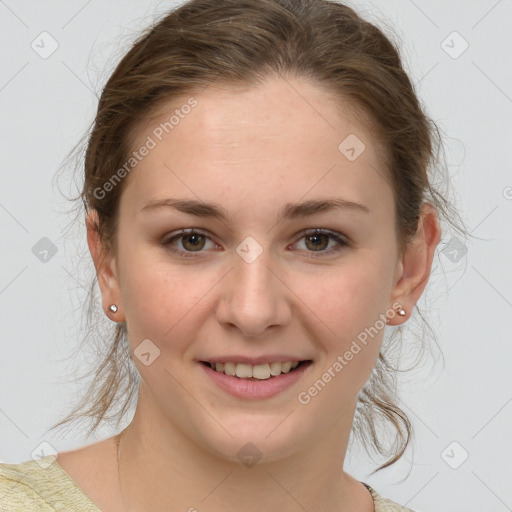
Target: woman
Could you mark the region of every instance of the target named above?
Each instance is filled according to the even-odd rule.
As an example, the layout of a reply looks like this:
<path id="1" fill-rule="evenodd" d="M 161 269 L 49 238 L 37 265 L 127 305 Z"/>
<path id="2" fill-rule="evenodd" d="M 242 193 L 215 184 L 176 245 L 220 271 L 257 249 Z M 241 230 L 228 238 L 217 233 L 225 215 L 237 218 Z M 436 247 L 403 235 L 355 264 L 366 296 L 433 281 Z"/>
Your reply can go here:
<path id="1" fill-rule="evenodd" d="M 406 510 L 342 470 L 351 429 L 366 431 L 377 450 L 382 446 L 373 428 L 378 418 L 386 418 L 394 425 L 398 441 L 383 469 L 400 459 L 409 441 L 410 421 L 397 406 L 381 346 L 386 325 L 398 327 L 407 322 L 428 281 L 433 257 L 441 235 L 439 218 L 450 206 L 433 188 L 427 171 L 434 160 L 434 127 L 423 112 L 394 45 L 376 27 L 360 18 L 350 7 L 325 0 L 192 0 L 177 8 L 139 38 L 114 71 L 102 93 L 86 152 L 83 194 L 89 248 L 94 261 L 105 314 L 118 325 L 105 365 L 98 369 L 93 406 L 77 417 L 94 416 L 97 426 L 121 392 L 123 377 L 123 348 L 128 344 L 137 375 L 128 377 L 138 402 L 132 422 L 118 435 L 86 447 L 18 465 L 1 464 L 2 510 L 100 510 L 108 512 L 154 510 L 231 510 L 372 512 Z"/>

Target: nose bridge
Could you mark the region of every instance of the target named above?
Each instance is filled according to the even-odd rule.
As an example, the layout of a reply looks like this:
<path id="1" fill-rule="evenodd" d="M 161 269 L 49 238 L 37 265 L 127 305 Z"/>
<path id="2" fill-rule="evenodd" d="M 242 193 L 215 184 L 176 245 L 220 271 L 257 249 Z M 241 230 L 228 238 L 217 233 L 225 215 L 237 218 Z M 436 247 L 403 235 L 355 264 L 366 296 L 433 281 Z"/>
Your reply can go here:
<path id="1" fill-rule="evenodd" d="M 255 261 L 248 263 L 243 260 L 236 262 L 234 272 L 234 292 L 240 300 L 240 304 L 251 302 L 267 302 L 272 301 L 275 297 L 275 293 L 273 293 L 273 282 L 274 277 L 269 268 L 270 266 L 269 258 L 265 256 L 259 256 Z"/>
<path id="2" fill-rule="evenodd" d="M 237 249 L 234 259 L 234 268 L 230 274 L 229 283 L 222 297 L 218 313 L 219 322 L 235 325 L 247 336 L 253 336 L 261 334 L 270 326 L 281 324 L 288 320 L 286 301 L 280 281 L 276 277 L 273 270 L 270 251 L 256 246 L 252 240 L 248 240 L 246 243 L 242 242 Z"/>

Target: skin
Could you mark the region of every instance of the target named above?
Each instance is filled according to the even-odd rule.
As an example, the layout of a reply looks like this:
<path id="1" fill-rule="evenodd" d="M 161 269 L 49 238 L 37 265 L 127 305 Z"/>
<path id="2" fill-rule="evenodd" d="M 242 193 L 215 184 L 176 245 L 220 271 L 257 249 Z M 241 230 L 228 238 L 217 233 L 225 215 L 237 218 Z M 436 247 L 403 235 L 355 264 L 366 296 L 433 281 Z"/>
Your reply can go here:
<path id="1" fill-rule="evenodd" d="M 435 209 L 424 204 L 417 236 L 400 257 L 394 223 L 394 201 L 375 137 L 319 86 L 300 78 L 269 78 L 263 85 L 242 89 L 210 87 L 195 96 L 199 104 L 129 174 L 121 197 L 117 254 L 107 253 L 94 230 L 95 211 L 87 216 L 88 244 L 96 266 L 104 310 L 113 321 L 126 322 L 132 351 L 147 337 L 160 349 L 160 354 L 148 367 L 133 356 L 142 381 L 135 416 L 121 437 L 121 485 L 126 510 L 190 510 L 302 511 L 373 511 L 372 498 L 364 486 L 342 470 L 358 394 L 376 363 L 384 330 L 380 331 L 306 406 L 297 401 L 298 393 L 308 389 L 350 346 L 355 337 L 399 301 L 408 314 L 392 316 L 388 325 L 405 323 L 427 284 L 440 229 Z M 244 400 L 230 396 L 215 386 L 197 361 L 214 355 L 241 354 L 249 355 L 289 353 L 300 359 L 312 359 L 314 363 L 293 387 L 269 399 Z M 123 510 L 117 479 L 113 437 L 95 445 L 59 455 L 59 462 L 103 510 Z M 343 198 L 368 206 L 370 213 L 341 209 L 278 223 L 274 219 L 284 204 L 329 197 Z M 231 217 L 227 221 L 193 216 L 168 208 L 140 212 L 150 200 L 170 197 L 221 203 Z M 171 253 L 164 237 L 183 228 L 194 228 L 207 234 L 194 245 L 185 238 L 175 239 L 173 247 L 190 258 Z M 332 237 L 320 238 L 320 253 L 301 230 L 321 228 L 349 237 L 349 245 L 340 247 Z M 355 161 L 349 161 L 337 147 L 350 134 L 356 134 L 367 148 Z M 250 265 L 236 253 L 237 246 L 249 235 L 261 245 L 262 254 Z M 249 469 L 235 455 L 248 441 L 256 445 L 263 457 Z M 139 147 L 157 124 L 170 117 L 168 112 L 161 119 L 141 127 L 135 147 Z M 115 314 L 108 311 L 110 303 L 119 306 Z M 182 104 L 173 102 L 168 111 Z"/>

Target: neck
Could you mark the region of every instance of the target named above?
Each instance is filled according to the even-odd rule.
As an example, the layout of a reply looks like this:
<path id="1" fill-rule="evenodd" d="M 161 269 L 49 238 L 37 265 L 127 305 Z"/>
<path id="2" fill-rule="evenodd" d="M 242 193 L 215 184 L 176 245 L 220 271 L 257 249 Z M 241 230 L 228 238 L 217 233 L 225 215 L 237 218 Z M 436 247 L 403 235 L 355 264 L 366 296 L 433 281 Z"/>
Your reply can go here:
<path id="1" fill-rule="evenodd" d="M 136 512 L 144 510 L 184 510 L 192 512 L 207 508 L 209 512 L 223 512 L 227 509 L 242 509 L 248 512 L 264 510 L 272 512 L 294 512 L 300 509 L 331 512 L 373 511 L 373 501 L 367 489 L 359 482 L 343 471 L 343 464 L 354 411 L 332 428 L 315 436 L 298 451 L 294 449 L 286 455 L 270 459 L 262 454 L 259 460 L 247 445 L 232 459 L 195 442 L 183 431 L 161 416 L 155 415 L 147 396 L 140 391 L 138 405 L 132 423 L 117 437 L 120 491 L 125 512 Z"/>

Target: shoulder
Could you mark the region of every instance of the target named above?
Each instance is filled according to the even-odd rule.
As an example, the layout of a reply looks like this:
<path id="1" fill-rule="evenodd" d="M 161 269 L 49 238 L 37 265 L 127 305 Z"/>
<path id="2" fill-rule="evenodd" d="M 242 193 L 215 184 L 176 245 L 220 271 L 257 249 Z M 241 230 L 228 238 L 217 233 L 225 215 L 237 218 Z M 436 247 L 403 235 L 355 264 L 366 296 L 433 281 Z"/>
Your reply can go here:
<path id="1" fill-rule="evenodd" d="M 381 496 L 370 486 L 366 483 L 362 482 L 368 489 L 372 495 L 374 501 L 375 507 L 374 512 L 415 512 L 414 510 L 401 505 L 389 499 L 385 498 Z"/>
<path id="2" fill-rule="evenodd" d="M 31 507 L 27 510 L 36 510 L 49 511 L 53 510 L 39 491 L 48 484 L 47 479 L 48 474 L 43 469 L 34 459 L 17 464 L 0 463 L 0 491 L 2 510 L 10 511 L 19 510 L 23 507 Z"/>
<path id="3" fill-rule="evenodd" d="M 32 511 L 51 512 L 58 510 L 68 510 L 98 512 L 99 510 L 80 490 L 56 462 L 52 454 L 37 460 L 29 460 L 16 464 L 0 463 L 0 508 L 3 512 L 7 512 L 23 510 L 28 512 Z"/>

